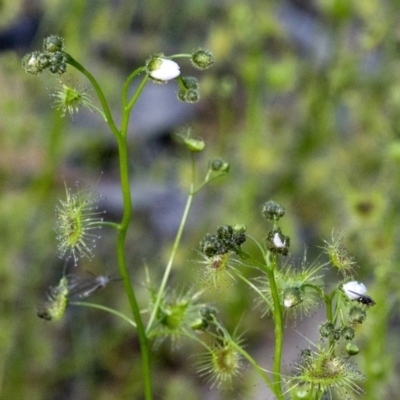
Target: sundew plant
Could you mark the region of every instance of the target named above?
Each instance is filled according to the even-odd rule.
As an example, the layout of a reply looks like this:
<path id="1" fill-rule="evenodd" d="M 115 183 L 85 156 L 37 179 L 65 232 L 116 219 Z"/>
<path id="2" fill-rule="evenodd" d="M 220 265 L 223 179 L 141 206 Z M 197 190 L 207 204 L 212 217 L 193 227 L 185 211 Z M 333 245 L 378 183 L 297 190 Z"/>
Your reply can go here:
<path id="1" fill-rule="evenodd" d="M 191 357 L 187 360 L 195 364 L 201 377 L 212 387 L 230 390 L 237 378 L 249 373 L 249 367 L 260 376 L 275 398 L 296 400 L 345 399 L 363 394 L 364 377 L 352 359 L 360 351 L 356 339 L 357 327 L 365 321 L 368 312 L 376 302 L 366 294 L 367 288 L 354 277 L 356 261 L 348 252 L 340 236 L 333 236 L 331 241 L 325 242 L 323 256 L 311 263 L 305 254 L 299 262 L 290 257 L 291 239 L 279 224 L 285 215 L 285 206 L 270 200 L 259 206 L 264 219 L 265 232 L 261 238 L 253 237 L 245 225 L 221 225 L 213 232 L 205 233 L 195 254 L 197 258 L 193 264 L 193 273 L 198 277 L 197 267 L 203 279 L 186 291 L 186 281 L 178 288 L 171 287 L 171 273 L 194 198 L 209 182 L 228 173 L 231 165 L 223 159 L 212 159 L 200 180 L 195 156 L 205 148 L 205 141 L 191 136 L 189 132 L 178 137 L 188 151 L 191 163 L 191 176 L 186 205 L 182 211 L 182 219 L 161 279 L 157 283 L 147 274 L 146 288 L 148 293 L 147 304 L 139 304 L 137 293 L 144 283 L 131 280 L 126 250 L 127 231 L 133 219 L 130 181 L 129 177 L 127 136 L 130 114 L 146 84 L 152 82 L 162 84 L 174 79 L 178 83 L 177 100 L 195 104 L 200 98 L 199 82 L 194 76 L 181 76 L 181 67 L 175 60 L 189 58 L 193 67 L 203 71 L 212 66 L 214 59 L 210 50 L 200 48 L 191 54 L 155 54 L 129 75 L 122 88 L 120 126 L 117 125 L 99 83 L 89 71 L 66 51 L 62 38 L 52 35 L 44 40 L 43 49 L 26 55 L 23 59 L 23 66 L 28 73 L 35 76 L 47 70 L 60 78 L 60 86 L 52 96 L 55 108 L 72 115 L 84 106 L 98 114 L 109 128 L 118 146 L 120 184 L 123 201 L 123 214 L 119 223 L 108 221 L 103 211 L 98 208 L 98 200 L 86 190 L 66 187 L 65 195 L 56 206 L 56 222 L 55 227 L 60 257 L 72 261 L 75 266 L 85 257 L 91 259 L 96 255 L 96 241 L 100 241 L 98 228 L 114 228 L 116 237 L 116 262 L 120 277 L 94 276 L 85 279 L 62 269 L 58 282 L 49 288 L 46 301 L 38 307 L 38 316 L 49 321 L 61 320 L 69 304 L 98 308 L 118 316 L 132 327 L 132 335 L 137 335 L 141 353 L 141 369 L 144 397 L 148 400 L 155 398 L 150 356 L 164 340 L 169 339 L 177 352 L 181 340 L 193 340 L 201 349 L 197 358 Z M 274 334 L 274 355 L 264 354 L 262 364 L 247 350 L 245 333 L 239 327 L 232 332 L 226 327 L 218 310 L 218 305 L 202 301 L 203 290 L 229 290 L 228 282 L 249 286 L 254 298 L 255 306 L 253 311 L 262 317 L 268 315 L 272 318 Z M 290 319 L 307 318 L 318 305 L 324 305 L 325 317 L 319 327 L 319 340 L 302 349 L 290 372 L 283 365 L 284 332 Z M 113 280 L 121 280 L 130 308 L 130 315 L 111 308 L 83 301 Z M 72 66 L 88 79 L 97 97 L 98 106 L 87 91 L 77 88 L 62 80 L 62 75 Z M 334 282 L 326 279 L 328 269 L 336 270 L 338 279 Z M 130 97 L 129 90 L 136 77 L 141 80 L 135 93 Z M 247 250 L 249 241 L 253 250 Z"/>

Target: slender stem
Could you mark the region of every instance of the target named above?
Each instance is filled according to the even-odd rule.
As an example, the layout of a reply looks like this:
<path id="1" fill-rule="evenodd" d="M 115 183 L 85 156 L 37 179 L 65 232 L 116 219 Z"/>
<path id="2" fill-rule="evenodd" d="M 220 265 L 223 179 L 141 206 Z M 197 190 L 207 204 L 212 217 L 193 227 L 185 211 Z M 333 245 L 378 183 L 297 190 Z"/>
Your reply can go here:
<path id="1" fill-rule="evenodd" d="M 187 54 L 181 53 L 183 54 L 176 54 L 172 56 L 167 57 L 170 59 L 177 58 L 191 58 L 192 56 L 192 54 Z"/>
<path id="2" fill-rule="evenodd" d="M 138 99 L 143 89 L 149 78 L 146 74 L 142 81 L 135 93 L 134 95 L 128 104 L 125 111 L 130 111 Z"/>
<path id="3" fill-rule="evenodd" d="M 191 153 L 192 159 L 192 178 L 188 197 L 182 218 L 173 246 L 168 263 L 167 264 L 161 284 L 157 294 L 156 300 L 146 329 L 146 333 L 149 333 L 151 329 L 155 319 L 161 300 L 163 296 L 172 267 L 174 259 L 180 243 L 185 225 L 188 217 L 192 202 L 195 195 L 194 191 L 195 171 L 195 160 L 194 155 L 195 154 Z"/>
<path id="4" fill-rule="evenodd" d="M 332 320 L 333 316 L 332 311 L 332 296 L 325 296 L 326 310 L 327 319 L 328 321 L 333 322 Z"/>
<path id="5" fill-rule="evenodd" d="M 275 327 L 275 347 L 273 368 L 274 392 L 279 400 L 283 400 L 284 398 L 282 393 L 281 382 L 281 364 L 283 341 L 283 322 L 282 313 L 279 295 L 278 290 L 276 284 L 274 272 L 274 268 L 273 268 L 276 263 L 277 258 L 274 256 L 270 267 L 266 268 L 266 272 L 268 277 L 270 287 L 273 301 L 273 315 Z M 266 257 L 267 264 L 270 264 L 269 257 Z"/>
<path id="6" fill-rule="evenodd" d="M 138 305 L 128 273 L 125 256 L 125 241 L 128 228 L 131 220 L 132 210 L 132 204 L 128 168 L 128 159 L 126 139 L 126 135 L 118 135 L 117 138 L 119 153 L 121 186 L 124 208 L 123 216 L 120 225 L 117 240 L 117 252 L 119 269 L 132 311 L 136 323 L 142 357 L 142 365 L 144 378 L 145 392 L 145 396 L 146 400 L 151 400 L 152 396 L 150 366 L 150 362 L 149 345 Z"/>
<path id="7" fill-rule="evenodd" d="M 129 85 L 129 81 L 130 76 L 125 83 L 124 88 L 123 99 L 122 97 L 123 115 L 121 125 L 121 134 L 126 137 L 130 114 L 133 107 L 141 94 L 144 87 L 148 81 L 148 75 L 146 74 L 129 103 L 127 105 L 127 92 Z M 138 73 L 144 69 L 142 68 L 134 71 L 134 73 L 140 70 Z"/>
<path id="8" fill-rule="evenodd" d="M 146 70 L 145 69 L 144 67 L 140 67 L 133 71 L 126 80 L 123 87 L 122 94 L 122 106 L 123 110 L 125 109 L 127 105 L 127 101 L 128 91 L 130 85 L 133 79 L 142 72 Z"/>
<path id="9" fill-rule="evenodd" d="M 265 260 L 267 259 L 266 253 L 261 245 L 255 238 L 248 234 L 246 234 L 246 237 L 250 239 L 259 249 L 262 255 Z"/>
<path id="10" fill-rule="evenodd" d="M 123 200 L 123 217 L 118 227 L 117 246 L 117 252 L 118 264 L 120 273 L 137 328 L 142 358 L 142 367 L 144 379 L 145 400 L 152 400 L 151 376 L 150 371 L 150 362 L 149 345 L 141 316 L 140 311 L 127 269 L 125 253 L 125 243 L 127 231 L 130 224 L 132 213 L 132 204 L 129 177 L 127 145 L 126 141 L 128 124 L 130 112 L 133 106 L 137 100 L 147 80 L 147 76 L 145 77 L 129 104 L 123 108 L 123 112 L 121 130 L 118 130 L 115 124 L 105 97 L 99 85 L 93 75 L 85 69 L 82 65 L 69 55 L 67 53 L 67 62 L 78 70 L 88 78 L 96 92 L 100 102 L 104 111 L 105 119 L 116 139 L 118 144 L 121 188 Z M 126 94 L 130 82 L 136 74 L 140 72 L 139 68 L 128 78 L 128 82 L 124 88 L 123 104 L 125 105 Z"/>
<path id="11" fill-rule="evenodd" d="M 214 318 L 214 322 L 218 330 L 222 333 L 224 338 L 229 340 L 229 344 L 233 346 L 241 355 L 249 361 L 249 362 L 257 371 L 273 392 L 273 383 L 266 373 L 264 369 L 260 367 L 257 363 L 242 347 L 238 342 L 238 341 L 233 339 L 232 337 L 223 326 L 219 323 L 217 319 Z M 215 337 L 219 339 L 219 335 Z"/>
<path id="12" fill-rule="evenodd" d="M 78 70 L 88 78 L 96 92 L 97 95 L 104 111 L 105 119 L 115 137 L 119 136 L 119 131 L 115 124 L 109 108 L 108 104 L 102 91 L 97 81 L 90 72 L 85 69 L 82 65 L 71 56 L 67 53 L 67 62 Z"/>
<path id="13" fill-rule="evenodd" d="M 96 224 L 92 224 L 94 225 L 98 225 L 102 227 L 111 227 L 115 229 L 119 230 L 119 224 L 113 222 L 107 221 L 103 221 Z"/>
<path id="14" fill-rule="evenodd" d="M 194 190 L 194 194 L 195 194 L 201 190 L 204 186 L 222 176 L 226 175 L 226 173 L 221 173 L 217 174 L 214 176 L 210 177 L 210 173 L 207 173 L 207 174 L 203 182 Z"/>
<path id="15" fill-rule="evenodd" d="M 127 317 L 123 314 L 115 310 L 108 307 L 93 303 L 75 301 L 69 303 L 70 305 L 81 306 L 85 306 L 87 307 L 99 309 L 110 313 L 115 315 L 119 317 L 127 322 L 135 328 L 136 328 L 136 325 L 134 321 Z"/>
<path id="16" fill-rule="evenodd" d="M 256 370 L 271 390 L 273 390 L 273 386 L 274 384 L 265 372 L 249 354 L 239 345 L 233 340 L 232 339 L 231 343 L 235 348 Z"/>
<path id="17" fill-rule="evenodd" d="M 246 278 L 242 275 L 240 274 L 235 275 L 240 279 L 242 280 L 253 289 L 257 292 L 259 296 L 263 299 L 270 309 L 272 309 L 273 308 L 269 300 L 262 292 L 257 286 L 252 283 Z"/>

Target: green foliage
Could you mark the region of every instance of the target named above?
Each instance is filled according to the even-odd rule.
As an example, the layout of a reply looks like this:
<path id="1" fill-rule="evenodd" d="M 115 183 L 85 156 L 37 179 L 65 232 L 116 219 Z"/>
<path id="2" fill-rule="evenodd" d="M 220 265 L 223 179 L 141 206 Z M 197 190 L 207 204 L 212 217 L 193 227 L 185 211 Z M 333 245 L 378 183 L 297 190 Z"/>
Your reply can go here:
<path id="1" fill-rule="evenodd" d="M 246 224 L 262 244 L 274 242 L 275 233 L 267 240 L 267 221 L 260 219 L 260 206 L 271 197 L 286 207 L 286 217 L 280 221 L 281 232 L 290 238 L 290 254 L 302 258 L 304 244 L 311 260 L 327 238 L 334 237 L 325 250 L 345 281 L 354 274 L 367 285 L 376 306 L 370 309 L 357 302 L 343 303 L 343 324 L 335 325 L 325 344 L 333 340 L 352 356 L 367 379 L 361 385 L 365 390 L 364 399 L 391 399 L 398 390 L 395 375 L 399 340 L 394 324 L 400 292 L 398 226 L 400 89 L 397 33 L 399 6 L 395 1 L 317 1 L 303 4 L 316 23 L 311 42 L 300 44 L 301 24 L 295 25 L 299 31 L 289 35 L 280 3 L 274 0 L 214 4 L 195 1 L 176 2 L 176 7 L 165 8 L 165 3 L 158 0 L 136 3 L 46 1 L 36 45 L 28 51 L 39 49 L 46 34 L 62 32 L 65 50 L 91 70 L 100 83 L 113 111 L 120 103 L 120 90 L 126 75 L 150 55 L 165 50 L 195 50 L 199 44 L 211 49 L 217 60 L 212 70 L 194 74 L 202 89 L 198 118 L 192 121 L 192 131 L 203 135 L 206 148 L 197 159 L 198 171 L 207 170 L 209 158 L 222 157 L 230 163 L 230 174 L 221 182 L 211 184 L 196 201 L 207 205 L 193 213 L 194 227 L 189 222 L 175 256 L 169 285 L 199 289 L 205 285 L 195 270 L 214 265 L 204 258 L 202 265 L 188 262 L 197 258 L 194 250 L 203 235 L 224 224 Z M 1 254 L 3 262 L 0 269 L 2 316 L 0 363 L 1 397 L 41 399 L 59 395 L 59 389 L 72 381 L 93 398 L 141 398 L 144 388 L 131 376 L 143 373 L 139 354 L 133 354 L 132 325 L 102 311 L 70 306 L 64 318 L 56 326 L 36 318 L 36 303 L 43 300 L 48 287 L 59 282 L 64 266 L 58 259 L 54 231 L 54 206 L 63 196 L 63 180 L 72 187 L 77 179 L 91 187 L 103 169 L 108 179 L 117 176 L 118 160 L 115 147 L 104 129 L 77 122 L 68 128 L 69 118 L 59 118 L 62 111 L 73 111 L 85 101 L 99 105 L 94 92 L 80 91 L 64 82 L 72 91 L 58 92 L 59 110 L 50 111 L 46 98 L 59 83 L 44 72 L 34 79 L 21 71 L 19 54 L 11 50 L 0 54 L 1 117 L 0 128 L 2 195 L 0 199 Z M 270 368 L 273 350 L 273 327 L 269 317 L 259 318 L 263 312 L 272 310 L 269 285 L 258 293 L 241 283 L 252 276 L 252 269 L 239 270 L 232 253 L 223 261 L 221 292 L 207 289 L 201 301 L 219 306 L 218 320 L 197 318 L 191 327 L 223 323 L 227 332 L 246 331 L 245 349 L 250 354 L 262 344 L 269 343 L 261 366 Z M 133 203 L 134 221 L 126 239 L 128 269 L 136 284 L 138 303 L 147 309 L 149 292 L 142 287 L 146 280 L 144 263 L 150 271 L 152 285 L 159 281 L 170 253 L 171 239 L 152 235 L 147 216 L 141 216 Z M 154 392 L 165 393 L 165 400 L 188 395 L 200 399 L 202 389 L 191 361 L 202 345 L 185 341 L 173 353 L 164 342 L 150 355 L 155 373 Z M 191 167 L 184 158 L 163 151 L 149 163 L 141 162 L 137 142 L 130 137 L 128 143 L 133 181 L 165 182 L 186 188 L 191 181 Z M 76 274 L 84 274 L 84 270 L 117 275 L 114 233 L 105 227 L 93 261 L 81 260 Z M 288 305 L 304 305 L 311 287 L 284 286 L 285 274 L 300 273 L 288 262 L 288 271 L 278 273 L 278 289 Z M 130 315 L 122 283 L 117 281 L 96 297 L 98 302 Z M 300 368 L 301 376 L 309 378 L 330 355 L 328 350 L 316 348 Z M 234 379 L 235 393 L 244 393 L 243 398 L 254 398 L 253 369 L 244 368 L 244 379 Z M 13 1 L 2 4 L 3 26 L 20 12 Z M 351 336 L 348 323 L 361 321 L 369 311 L 363 326 L 355 328 L 357 343 L 342 343 Z M 260 262 L 257 245 L 248 239 L 242 249 Z M 302 382 L 293 396 L 308 396 L 310 388 Z M 81 108 L 76 118 L 102 120 Z M 180 90 L 185 101 L 199 98 L 188 94 L 187 82 Z M 264 298 L 264 307 L 253 310 L 254 298 Z M 342 359 L 333 358 L 344 371 L 349 367 Z M 223 348 L 225 342 L 219 338 L 214 343 L 216 349 Z M 336 270 L 325 281 L 337 282 Z M 89 85 L 85 78 L 80 77 L 77 86 Z M 297 337 L 284 345 L 294 349 Z M 164 308 L 171 313 L 173 296 Z M 302 282 L 303 276 L 294 275 L 293 283 Z M 78 75 L 68 66 L 73 83 Z M 314 297 L 302 313 L 316 302 Z M 323 317 L 314 326 L 317 333 Z"/>

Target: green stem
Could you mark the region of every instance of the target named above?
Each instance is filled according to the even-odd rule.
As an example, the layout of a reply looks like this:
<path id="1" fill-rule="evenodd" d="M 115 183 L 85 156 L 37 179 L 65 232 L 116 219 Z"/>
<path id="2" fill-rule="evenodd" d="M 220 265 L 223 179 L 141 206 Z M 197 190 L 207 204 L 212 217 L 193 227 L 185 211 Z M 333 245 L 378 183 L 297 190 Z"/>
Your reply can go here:
<path id="1" fill-rule="evenodd" d="M 183 54 L 176 54 L 172 56 L 167 57 L 170 59 L 179 58 L 191 58 L 192 56 L 192 54 L 187 54 L 181 53 Z"/>
<path id="2" fill-rule="evenodd" d="M 266 257 L 266 263 L 271 266 L 266 268 L 266 272 L 268 277 L 269 283 L 271 289 L 271 293 L 273 301 L 273 316 L 275 328 L 275 347 L 273 369 L 273 378 L 274 382 L 273 385 L 275 394 L 279 400 L 285 400 L 282 393 L 281 380 L 281 364 L 283 341 L 283 322 L 281 305 L 278 290 L 276 284 L 274 272 L 274 267 L 278 257 L 274 256 L 271 264 L 268 257 Z"/>
<path id="3" fill-rule="evenodd" d="M 269 262 L 269 258 L 268 260 L 267 255 L 264 249 L 261 245 L 255 238 L 248 234 L 246 234 L 247 238 L 249 238 L 259 249 L 264 259 L 268 262 Z M 267 265 L 269 265 L 268 263 Z"/>
<path id="4" fill-rule="evenodd" d="M 108 312 L 117 316 L 127 322 L 135 328 L 136 328 L 136 325 L 134 321 L 127 317 L 123 314 L 115 310 L 108 307 L 93 303 L 75 301 L 69 303 L 70 305 L 81 306 L 85 306 L 87 307 L 99 309 Z"/>
<path id="5" fill-rule="evenodd" d="M 131 79 L 139 73 L 145 69 L 143 68 L 139 68 L 128 78 L 124 85 L 122 101 L 123 111 L 123 115 L 121 125 L 121 135 L 126 136 L 128 125 L 130 114 L 132 109 L 139 97 L 142 91 L 148 80 L 148 75 L 146 74 L 129 103 L 127 105 L 127 92 Z"/>
<path id="6" fill-rule="evenodd" d="M 173 262 L 181 240 L 183 232 L 189 213 L 193 199 L 195 195 L 194 189 L 195 173 L 195 160 L 194 155 L 195 154 L 191 153 L 192 161 L 192 178 L 188 197 L 182 218 L 173 246 L 168 263 L 167 264 L 161 284 L 157 294 L 156 300 L 146 329 L 146 333 L 149 333 L 151 329 L 153 324 L 162 298 L 165 291 L 168 279 L 172 268 Z"/>
<path id="7" fill-rule="evenodd" d="M 125 256 L 125 241 L 128 228 L 131 220 L 132 210 L 132 204 L 128 168 L 128 158 L 126 136 L 121 134 L 117 136 L 119 154 L 121 186 L 124 208 L 122 220 L 120 224 L 117 240 L 117 251 L 119 270 L 137 327 L 138 334 L 142 357 L 142 365 L 144 378 L 145 396 L 146 400 L 151 400 L 152 396 L 150 366 L 150 362 L 149 345 L 138 305 L 128 273 Z"/>
<path id="8" fill-rule="evenodd" d="M 252 283 L 246 278 L 242 275 L 238 273 L 236 276 L 240 279 L 242 280 L 253 289 L 257 292 L 257 293 L 265 302 L 268 306 L 270 310 L 271 309 L 273 308 L 269 300 L 262 292 L 257 286 Z"/>
<path id="9" fill-rule="evenodd" d="M 98 225 L 102 227 L 111 227 L 115 229 L 119 230 L 119 224 L 112 222 L 106 221 L 102 221 L 92 225 Z"/>
<path id="10" fill-rule="evenodd" d="M 72 66 L 82 73 L 82 74 L 86 76 L 91 83 L 96 93 L 104 111 L 105 119 L 115 137 L 118 137 L 120 133 L 118 129 L 115 124 L 109 108 L 108 104 L 102 91 L 97 81 L 90 72 L 85 69 L 82 65 L 71 56 L 66 53 L 67 57 L 67 62 Z"/>
<path id="11" fill-rule="evenodd" d="M 327 319 L 328 321 L 333 322 L 332 320 L 333 316 L 332 311 L 332 296 L 325 296 L 326 310 Z"/>
<path id="12" fill-rule="evenodd" d="M 274 391 L 274 387 L 275 383 L 271 381 L 271 380 L 265 372 L 249 354 L 239 345 L 234 341 L 232 340 L 231 342 L 233 346 L 254 368 L 259 374 L 266 383 L 271 390 Z"/>
<path id="13" fill-rule="evenodd" d="M 140 67 L 133 71 L 126 80 L 123 87 L 122 94 L 122 109 L 125 110 L 127 105 L 128 90 L 131 83 L 134 78 L 142 72 L 146 71 L 145 70 L 145 67 Z"/>
<path id="14" fill-rule="evenodd" d="M 78 62 L 69 55 L 67 55 L 67 62 L 78 70 L 88 78 L 96 92 L 103 109 L 106 121 L 115 137 L 118 144 L 120 172 L 121 186 L 123 201 L 123 215 L 122 220 L 118 227 L 117 246 L 117 252 L 118 264 L 120 273 L 137 328 L 142 357 L 142 365 L 144 380 L 145 400 L 152 400 L 149 346 L 139 308 L 129 276 L 126 263 L 125 254 L 125 243 L 127 231 L 130 224 L 132 213 L 132 204 L 128 168 L 128 158 L 126 137 L 130 108 L 123 110 L 123 123 L 121 131 L 116 127 L 106 100 L 104 95 L 99 85 L 94 77 Z M 135 95 L 130 104 L 131 108 L 141 92 L 141 88 Z"/>
<path id="15" fill-rule="evenodd" d="M 257 363 L 240 345 L 237 341 L 233 339 L 226 329 L 219 323 L 217 319 L 214 318 L 214 322 L 218 330 L 222 332 L 223 336 L 227 341 L 228 339 L 230 344 L 254 367 L 269 387 L 273 392 L 274 390 L 273 383 L 266 373 L 265 370 L 260 367 Z M 219 336 L 215 336 L 217 339 L 221 336 L 217 335 Z"/>
<path id="16" fill-rule="evenodd" d="M 206 176 L 203 182 L 194 190 L 194 194 L 195 194 L 201 190 L 204 186 L 222 176 L 226 175 L 226 173 L 220 173 L 210 177 L 211 173 L 211 171 L 209 171 Z"/>

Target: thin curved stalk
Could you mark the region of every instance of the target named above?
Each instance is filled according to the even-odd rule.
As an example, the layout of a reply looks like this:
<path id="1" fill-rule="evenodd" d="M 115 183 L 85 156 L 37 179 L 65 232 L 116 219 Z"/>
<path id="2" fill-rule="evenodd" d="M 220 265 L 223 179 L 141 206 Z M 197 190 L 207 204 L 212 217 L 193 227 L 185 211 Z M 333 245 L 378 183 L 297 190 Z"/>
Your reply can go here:
<path id="1" fill-rule="evenodd" d="M 108 307 L 93 303 L 76 301 L 68 303 L 71 305 L 80 306 L 85 306 L 91 308 L 99 309 L 107 312 L 117 316 L 119 317 L 128 323 L 135 328 L 137 327 L 134 321 L 127 317 L 123 314 L 115 310 Z"/>
<path id="2" fill-rule="evenodd" d="M 154 306 L 149 320 L 146 329 L 146 333 L 149 333 L 151 329 L 153 324 L 162 298 L 165 291 L 168 279 L 172 268 L 173 262 L 181 240 L 184 228 L 186 224 L 189 213 L 193 200 L 195 194 L 194 192 L 195 170 L 195 162 L 194 155 L 195 154 L 191 153 L 192 159 L 192 176 L 190 188 L 188 197 L 182 218 L 173 246 L 164 274 L 160 287 L 158 291 Z"/>

